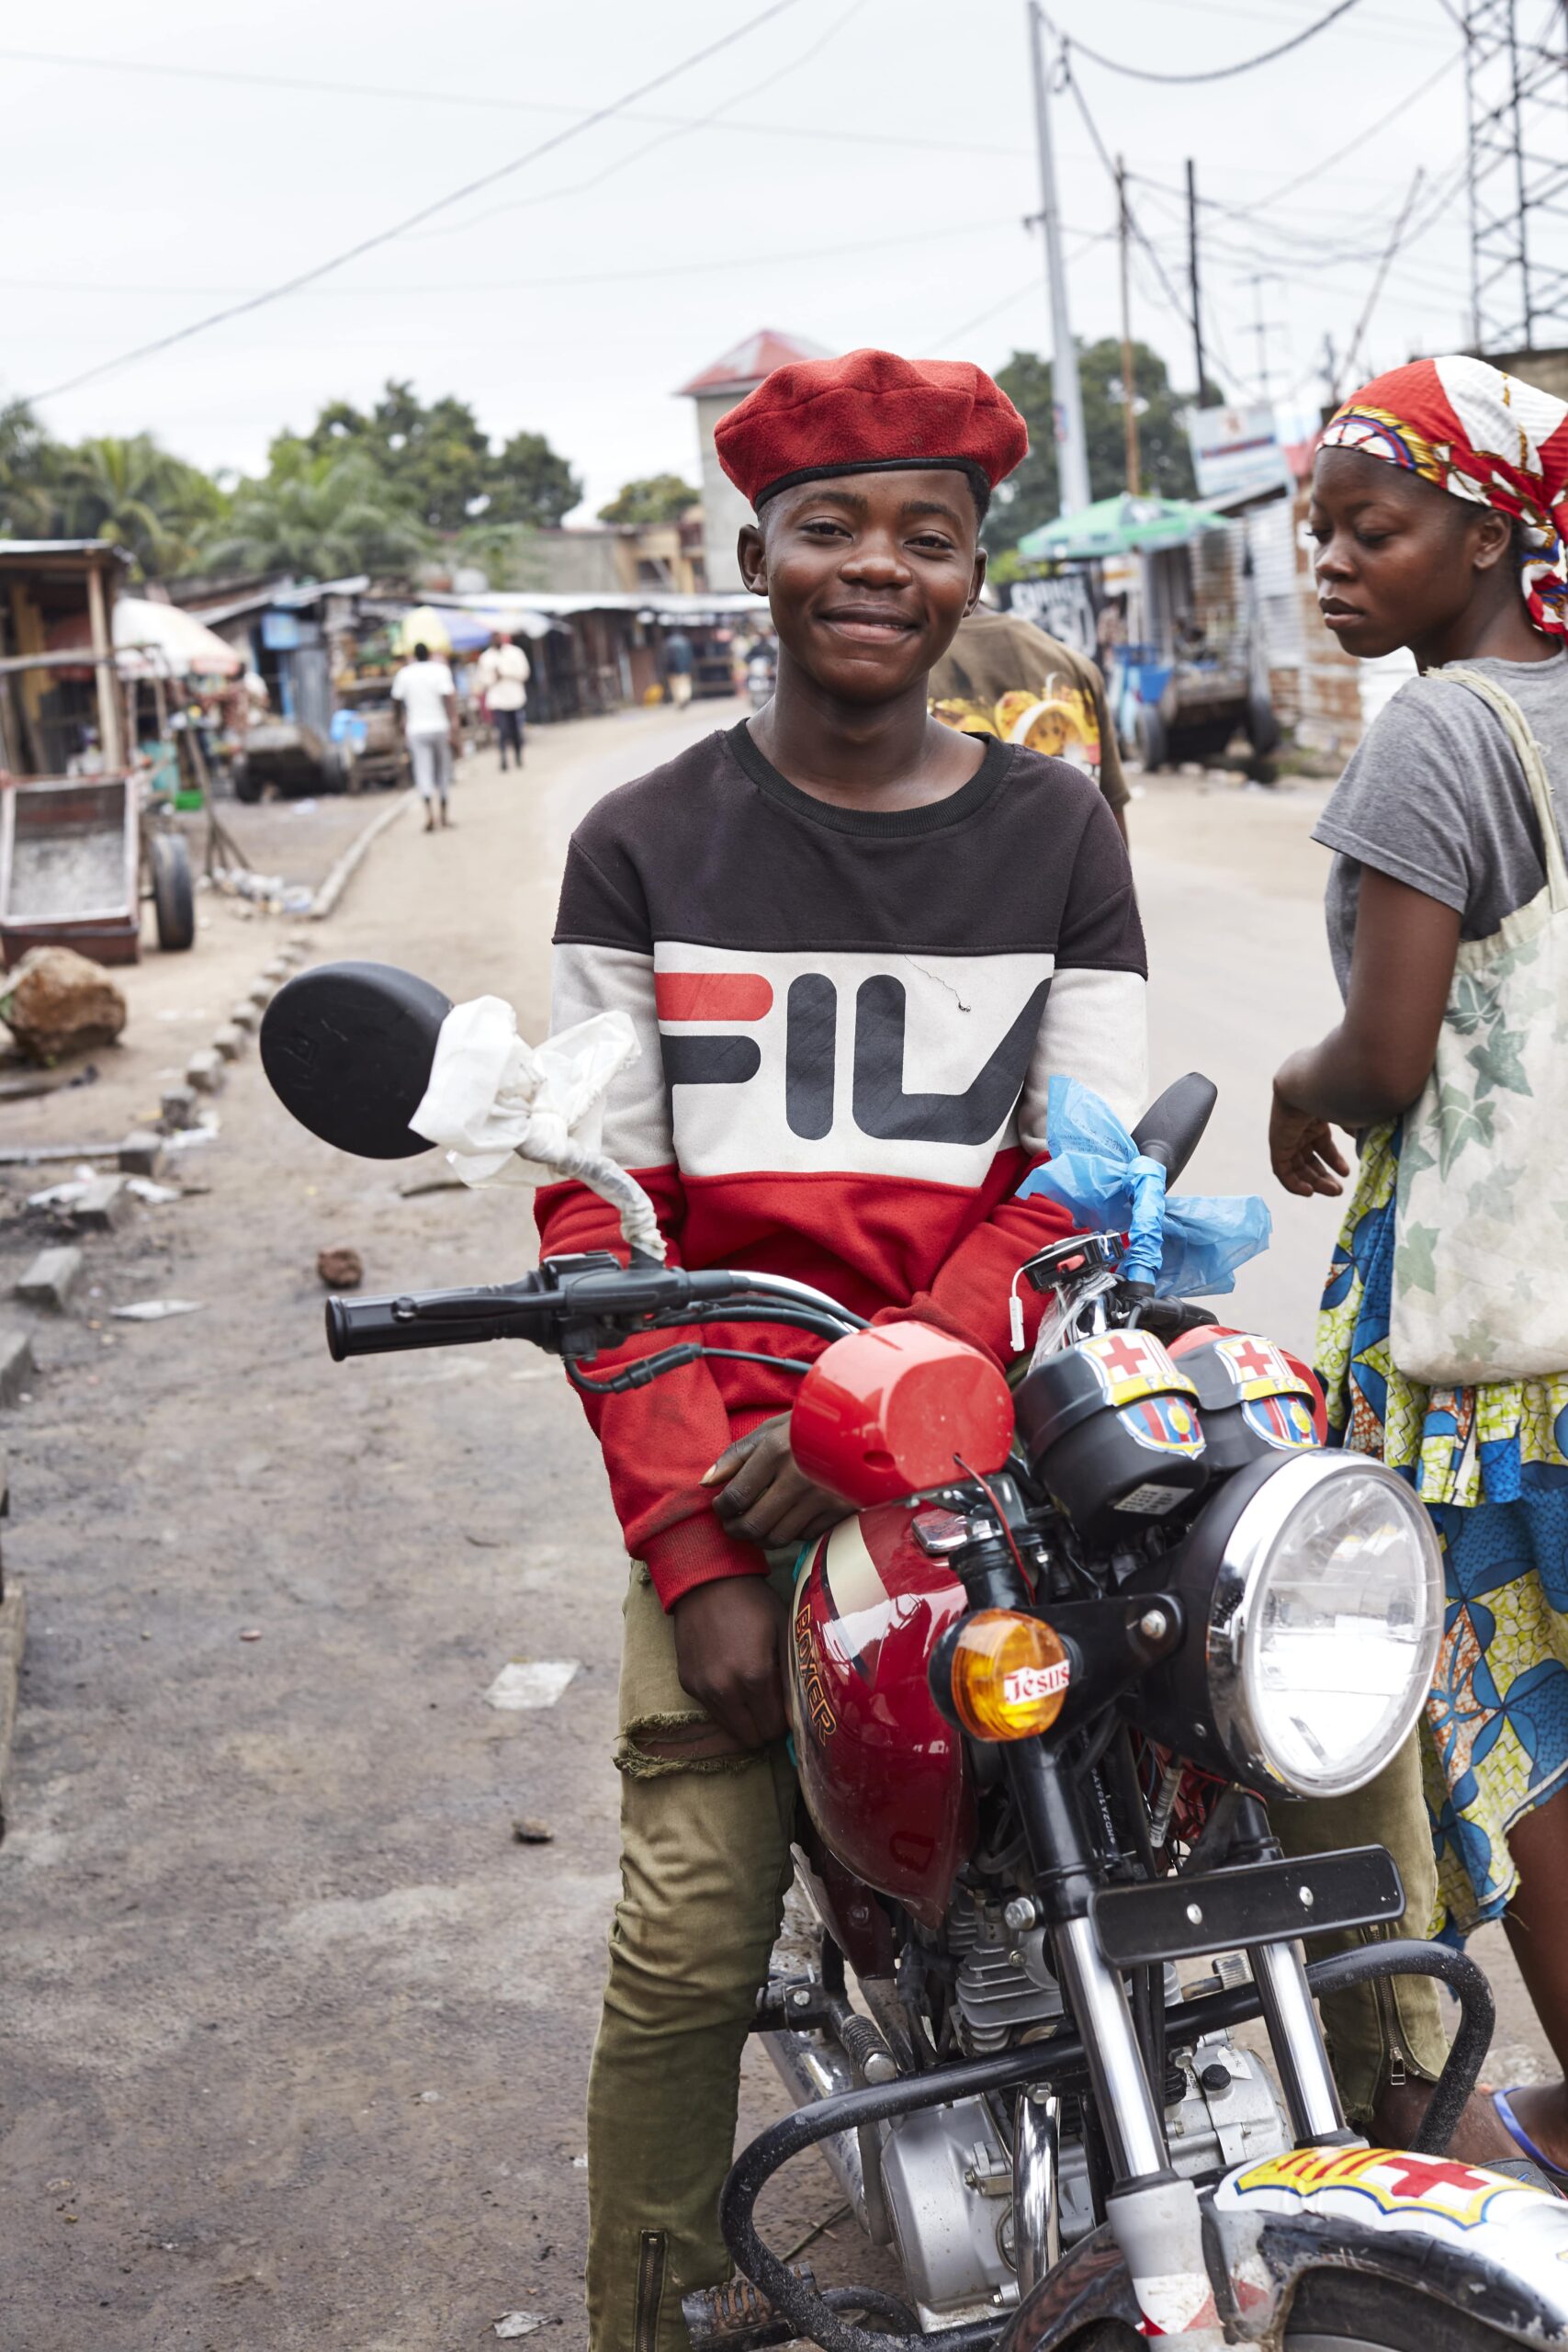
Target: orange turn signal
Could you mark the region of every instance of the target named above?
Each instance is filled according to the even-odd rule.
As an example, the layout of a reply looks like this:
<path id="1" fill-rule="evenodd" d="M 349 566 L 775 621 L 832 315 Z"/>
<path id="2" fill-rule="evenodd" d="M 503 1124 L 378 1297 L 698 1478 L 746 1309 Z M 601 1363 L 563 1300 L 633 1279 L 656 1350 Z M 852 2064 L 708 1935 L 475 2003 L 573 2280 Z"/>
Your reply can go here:
<path id="1" fill-rule="evenodd" d="M 972 1736 L 990 1741 L 1009 1741 L 1032 1736 L 1051 1727 L 1061 1711 L 1070 1681 L 1070 1661 L 1062 1639 L 1048 1623 L 1035 1616 L 988 1609 L 965 1619 L 958 1629 L 951 1657 L 951 1692 L 954 1713 Z"/>

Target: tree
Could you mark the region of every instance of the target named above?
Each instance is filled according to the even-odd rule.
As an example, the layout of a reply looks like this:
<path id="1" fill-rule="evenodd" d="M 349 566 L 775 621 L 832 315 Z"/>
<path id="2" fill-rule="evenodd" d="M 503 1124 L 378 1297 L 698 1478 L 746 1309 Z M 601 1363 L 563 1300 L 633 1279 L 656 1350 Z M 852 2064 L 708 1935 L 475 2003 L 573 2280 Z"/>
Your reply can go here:
<path id="1" fill-rule="evenodd" d="M 1057 518 L 1059 499 L 1052 364 L 1036 354 L 1016 351 L 996 379 L 1022 413 L 1030 428 L 1030 456 L 998 492 L 987 542 L 999 548 L 1015 545 L 1021 537 Z M 1170 387 L 1164 360 L 1145 344 L 1134 343 L 1142 481 L 1145 491 L 1165 497 L 1191 497 L 1196 484 L 1183 422 L 1184 403 Z M 1107 338 L 1078 348 L 1078 363 L 1092 497 L 1109 497 L 1126 487 L 1120 340 Z"/>
<path id="2" fill-rule="evenodd" d="M 267 476 L 242 482 L 234 492 L 226 522 L 208 536 L 201 549 L 205 563 L 214 570 L 290 572 L 304 579 L 406 572 L 431 548 L 433 535 L 421 517 L 393 488 L 365 449 L 313 451 L 309 444 L 283 435 L 272 445 Z"/>
<path id="3" fill-rule="evenodd" d="M 58 536 L 55 495 L 47 477 L 48 462 L 54 450 L 26 401 L 17 400 L 0 405 L 0 536 L 32 538 Z"/>
<path id="4" fill-rule="evenodd" d="M 626 482 L 613 501 L 599 510 L 599 519 L 608 525 L 637 526 L 677 522 L 700 495 L 678 475 L 668 472 Z"/>
<path id="5" fill-rule="evenodd" d="M 429 529 L 452 535 L 479 517 L 501 523 L 556 524 L 581 501 L 581 485 L 542 435 L 525 433 L 513 436 L 498 456 L 468 403 L 449 395 L 425 405 L 410 382 L 389 379 L 373 409 L 362 411 L 344 401 L 323 407 L 303 444 L 313 458 L 364 457 Z"/>
<path id="6" fill-rule="evenodd" d="M 582 484 L 543 435 L 522 431 L 508 438 L 493 466 L 491 504 L 486 511 L 488 519 L 529 524 L 537 528 L 558 527 L 582 498 Z"/>
<path id="7" fill-rule="evenodd" d="M 133 557 L 138 571 L 148 576 L 167 575 L 191 567 L 200 535 L 216 527 L 228 509 L 226 496 L 210 476 L 164 450 L 152 435 L 141 434 L 130 436 L 96 436 L 69 447 L 46 445 L 39 460 L 39 486 L 52 498 L 56 535 L 72 538 L 99 538 L 123 546 Z"/>

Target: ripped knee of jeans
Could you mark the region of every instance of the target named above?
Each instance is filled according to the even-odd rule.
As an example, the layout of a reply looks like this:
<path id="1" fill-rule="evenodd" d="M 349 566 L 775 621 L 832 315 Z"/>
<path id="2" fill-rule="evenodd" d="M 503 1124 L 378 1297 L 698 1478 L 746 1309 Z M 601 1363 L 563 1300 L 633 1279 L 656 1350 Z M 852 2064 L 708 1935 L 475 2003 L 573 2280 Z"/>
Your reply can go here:
<path id="1" fill-rule="evenodd" d="M 634 1720 L 621 1735 L 615 1756 L 617 1769 L 631 1779 L 649 1779 L 673 1773 L 734 1771 L 757 1760 L 765 1751 L 747 1747 L 704 1714 L 671 1713 L 649 1715 Z"/>

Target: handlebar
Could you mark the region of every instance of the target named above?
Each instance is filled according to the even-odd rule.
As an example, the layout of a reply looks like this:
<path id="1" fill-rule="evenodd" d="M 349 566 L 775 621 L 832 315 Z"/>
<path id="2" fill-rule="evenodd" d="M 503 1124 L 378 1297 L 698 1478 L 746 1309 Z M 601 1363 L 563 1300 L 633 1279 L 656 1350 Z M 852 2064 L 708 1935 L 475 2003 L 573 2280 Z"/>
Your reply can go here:
<path id="1" fill-rule="evenodd" d="M 541 1291 L 536 1275 L 513 1285 L 361 1300 L 331 1297 L 325 1306 L 328 1350 L 336 1363 L 353 1357 L 508 1338 L 548 1340 L 559 1304 Z"/>
<path id="2" fill-rule="evenodd" d="M 864 1324 L 821 1292 L 786 1278 L 733 1270 L 691 1271 L 637 1259 L 626 1266 L 607 1251 L 549 1260 L 516 1283 L 362 1300 L 331 1297 L 326 1306 L 327 1345 L 333 1359 L 520 1338 L 558 1352 L 565 1337 L 575 1342 L 572 1352 L 587 1356 L 639 1330 L 667 1328 L 671 1322 L 723 1319 L 724 1306 L 746 1303 L 743 1319 L 776 1321 L 833 1340 Z"/>

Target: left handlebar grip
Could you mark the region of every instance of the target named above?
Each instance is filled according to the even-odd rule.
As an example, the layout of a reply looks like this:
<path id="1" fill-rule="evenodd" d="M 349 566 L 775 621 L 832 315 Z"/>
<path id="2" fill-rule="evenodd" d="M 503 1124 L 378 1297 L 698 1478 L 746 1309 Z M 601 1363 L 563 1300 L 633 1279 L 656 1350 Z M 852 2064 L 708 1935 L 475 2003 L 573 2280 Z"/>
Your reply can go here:
<path id="1" fill-rule="evenodd" d="M 559 1302 L 536 1287 L 536 1277 L 525 1285 L 356 1300 L 334 1296 L 326 1301 L 325 1320 L 328 1348 L 333 1360 L 510 1338 L 528 1338 L 544 1341 L 559 1312 Z"/>

